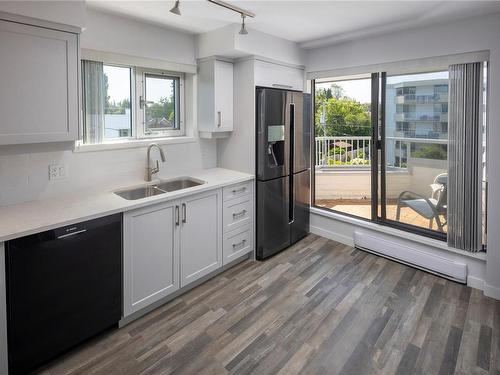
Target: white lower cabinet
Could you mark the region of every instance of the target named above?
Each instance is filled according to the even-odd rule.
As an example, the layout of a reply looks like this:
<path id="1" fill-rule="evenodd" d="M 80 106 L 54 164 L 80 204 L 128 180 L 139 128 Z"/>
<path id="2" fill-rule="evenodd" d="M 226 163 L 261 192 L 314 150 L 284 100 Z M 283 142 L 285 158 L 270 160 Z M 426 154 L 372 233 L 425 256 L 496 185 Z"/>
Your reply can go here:
<path id="1" fill-rule="evenodd" d="M 241 257 L 253 251 L 254 226 L 253 217 L 254 200 L 253 189 L 254 181 L 245 181 L 245 182 L 224 187 L 223 190 L 224 203 L 223 214 L 224 236 L 223 245 L 223 264 L 224 266 Z"/>
<path id="2" fill-rule="evenodd" d="M 124 303 L 124 318 L 162 299 L 253 250 L 253 204 L 252 183 L 246 182 L 229 187 L 230 191 L 243 191 L 245 194 L 237 194 L 224 202 L 222 188 L 215 189 L 168 202 L 159 203 L 124 213 L 123 228 Z"/>
<path id="3" fill-rule="evenodd" d="M 222 266 L 222 191 L 218 189 L 209 192 L 186 198 L 181 205 L 181 224 L 180 247 L 181 277 L 181 288 L 192 282 L 206 275 Z"/>
<path id="4" fill-rule="evenodd" d="M 194 281 L 206 275 L 222 266 L 222 189 L 216 189 L 203 193 L 197 194 L 178 200 L 153 205 L 124 213 L 123 235 L 124 267 L 124 318 L 158 301 Z"/>
<path id="5" fill-rule="evenodd" d="M 180 282 L 179 273 L 179 227 L 176 223 L 176 219 L 178 207 L 177 202 L 173 201 L 135 210 L 124 214 L 123 228 L 124 276 L 124 316 L 127 316 L 165 297 L 171 293 L 179 289 Z"/>

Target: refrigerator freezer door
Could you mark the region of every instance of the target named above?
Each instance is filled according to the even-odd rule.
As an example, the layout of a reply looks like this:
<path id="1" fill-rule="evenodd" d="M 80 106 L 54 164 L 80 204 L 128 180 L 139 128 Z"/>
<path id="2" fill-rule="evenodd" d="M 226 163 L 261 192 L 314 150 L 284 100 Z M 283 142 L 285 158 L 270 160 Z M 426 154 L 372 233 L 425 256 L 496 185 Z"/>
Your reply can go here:
<path id="1" fill-rule="evenodd" d="M 256 92 L 257 118 L 257 180 L 268 180 L 288 175 L 290 166 L 289 165 L 290 152 L 289 137 L 290 106 L 291 94 L 285 91 L 273 89 L 258 88 Z"/>
<path id="2" fill-rule="evenodd" d="M 289 196 L 288 192 L 289 184 L 289 177 L 283 177 L 267 181 L 257 181 L 257 188 L 257 249 L 256 253 L 257 259 L 262 260 L 278 252 L 287 247 L 290 243 L 290 225 L 288 220 L 289 202 Z"/>
<path id="3" fill-rule="evenodd" d="M 310 206 L 310 171 L 309 169 L 293 175 L 294 187 L 293 214 L 292 212 L 293 219 L 291 226 L 291 244 L 295 243 L 307 235 L 310 230 L 309 226 Z"/>
<path id="4" fill-rule="evenodd" d="M 295 114 L 294 119 L 294 130 L 293 143 L 292 147 L 294 148 L 293 155 L 294 161 L 293 168 L 293 172 L 296 173 L 310 168 L 310 153 L 311 131 L 311 94 L 293 93 L 292 103 L 294 104 L 294 110 Z"/>

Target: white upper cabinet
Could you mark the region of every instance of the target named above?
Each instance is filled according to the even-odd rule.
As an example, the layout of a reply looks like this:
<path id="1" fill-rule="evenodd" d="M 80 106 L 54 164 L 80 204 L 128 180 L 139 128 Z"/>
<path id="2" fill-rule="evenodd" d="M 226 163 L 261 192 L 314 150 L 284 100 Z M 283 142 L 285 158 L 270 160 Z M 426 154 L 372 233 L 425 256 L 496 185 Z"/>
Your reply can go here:
<path id="1" fill-rule="evenodd" d="M 214 59 L 204 61 L 200 61 L 198 71 L 198 128 L 201 137 L 212 138 L 227 136 L 233 129 L 233 64 L 230 62 Z"/>
<path id="2" fill-rule="evenodd" d="M 255 85 L 258 86 L 303 91 L 304 89 L 305 77 L 303 69 L 273 63 L 259 60 L 255 60 Z"/>
<path id="3" fill-rule="evenodd" d="M 60 31 L 48 28 L 23 24 L 0 19 L 0 136 L 0 145 L 47 142 L 74 141 L 78 136 L 78 33 Z"/>
<path id="4" fill-rule="evenodd" d="M 214 81 L 215 99 L 215 125 L 219 128 L 230 130 L 233 130 L 233 64 L 228 62 L 220 61 L 216 60 L 214 63 L 215 77 Z"/>

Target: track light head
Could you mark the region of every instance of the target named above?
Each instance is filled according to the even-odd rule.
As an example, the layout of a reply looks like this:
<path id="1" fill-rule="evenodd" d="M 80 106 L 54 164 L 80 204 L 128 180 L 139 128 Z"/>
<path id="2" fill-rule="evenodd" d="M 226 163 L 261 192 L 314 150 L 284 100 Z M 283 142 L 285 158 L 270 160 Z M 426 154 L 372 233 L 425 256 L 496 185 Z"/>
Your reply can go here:
<path id="1" fill-rule="evenodd" d="M 242 24 L 241 28 L 239 32 L 239 34 L 244 35 L 248 34 L 248 31 L 246 30 L 245 23 L 245 17 L 246 17 L 242 12 L 241 16 L 242 20 Z"/>
<path id="2" fill-rule="evenodd" d="M 175 4 L 170 10 L 170 12 L 177 15 L 181 15 L 180 9 L 179 6 L 179 0 L 176 0 L 175 3 Z"/>

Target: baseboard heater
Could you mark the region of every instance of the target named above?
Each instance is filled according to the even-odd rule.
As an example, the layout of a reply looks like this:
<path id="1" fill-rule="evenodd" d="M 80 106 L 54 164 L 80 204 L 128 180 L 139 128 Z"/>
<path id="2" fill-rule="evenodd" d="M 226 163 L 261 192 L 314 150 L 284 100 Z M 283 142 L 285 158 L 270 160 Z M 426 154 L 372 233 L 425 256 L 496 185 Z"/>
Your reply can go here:
<path id="1" fill-rule="evenodd" d="M 392 241 L 362 232 L 354 232 L 354 243 L 356 248 L 366 251 L 412 266 L 448 279 L 462 283 L 467 283 L 467 268 L 466 264 L 461 263 L 414 248 Z"/>

